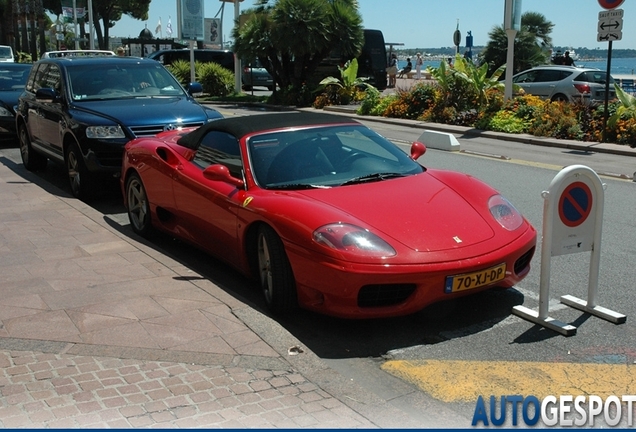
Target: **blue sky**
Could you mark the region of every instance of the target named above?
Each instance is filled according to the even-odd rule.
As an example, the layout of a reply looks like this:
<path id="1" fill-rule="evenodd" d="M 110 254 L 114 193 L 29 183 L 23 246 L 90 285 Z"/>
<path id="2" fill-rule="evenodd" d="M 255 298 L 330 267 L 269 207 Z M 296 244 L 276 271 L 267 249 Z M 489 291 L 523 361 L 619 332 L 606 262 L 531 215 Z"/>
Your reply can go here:
<path id="1" fill-rule="evenodd" d="M 486 45 L 489 33 L 493 26 L 503 23 L 505 0 L 359 0 L 364 27 L 383 30 L 386 43 L 403 43 L 405 48 L 453 47 L 453 36 L 458 20 L 464 46 L 466 33 L 471 30 L 475 45 Z M 522 12 L 531 11 L 541 13 L 555 25 L 552 35 L 554 45 L 561 46 L 596 48 L 607 48 L 607 42 L 597 42 L 598 13 L 604 10 L 597 0 L 522 0 Z M 136 37 L 145 25 L 154 32 L 160 19 L 164 38 L 166 25 L 170 16 L 175 33 L 177 22 L 177 0 L 151 0 L 148 22 L 140 21 L 125 17 L 111 29 L 111 36 L 126 37 Z M 619 8 L 624 10 L 623 40 L 613 42 L 613 49 L 636 48 L 636 0 L 626 0 Z M 220 9 L 224 3 L 223 30 L 224 38 L 228 40 L 234 16 L 234 4 L 213 0 L 204 0 L 205 18 L 221 17 Z M 253 6 L 253 0 L 244 0 L 240 5 L 241 11 Z"/>

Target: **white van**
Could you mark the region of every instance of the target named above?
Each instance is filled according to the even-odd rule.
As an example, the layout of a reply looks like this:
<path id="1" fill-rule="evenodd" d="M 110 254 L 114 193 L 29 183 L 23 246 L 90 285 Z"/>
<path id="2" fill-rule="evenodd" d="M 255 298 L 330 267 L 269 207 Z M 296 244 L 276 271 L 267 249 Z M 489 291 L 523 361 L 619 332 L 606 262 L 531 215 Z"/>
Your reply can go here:
<path id="1" fill-rule="evenodd" d="M 11 47 L 9 46 L 0 45 L 0 62 L 15 62 L 13 51 Z"/>

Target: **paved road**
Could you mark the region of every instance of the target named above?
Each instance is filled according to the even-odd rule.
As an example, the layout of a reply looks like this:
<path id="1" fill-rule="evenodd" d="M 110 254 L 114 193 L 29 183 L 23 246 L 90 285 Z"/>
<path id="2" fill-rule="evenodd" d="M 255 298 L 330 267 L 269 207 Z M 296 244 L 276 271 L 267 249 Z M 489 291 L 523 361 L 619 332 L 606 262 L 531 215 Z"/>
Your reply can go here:
<path id="1" fill-rule="evenodd" d="M 473 410 L 467 409 L 463 415 L 395 378 L 383 392 L 374 392 L 334 371 L 285 326 L 264 313 L 250 282 L 204 256 L 184 263 L 180 258 L 181 247 L 165 237 L 151 243 L 135 236 L 120 213 L 107 214 L 70 197 L 66 191 L 23 169 L 14 147 L 0 149 L 0 258 L 0 363 L 3 367 L 0 376 L 0 422 L 3 427 L 343 427 L 351 428 L 424 427 L 467 427 Z M 338 323 L 314 319 L 337 331 Z"/>

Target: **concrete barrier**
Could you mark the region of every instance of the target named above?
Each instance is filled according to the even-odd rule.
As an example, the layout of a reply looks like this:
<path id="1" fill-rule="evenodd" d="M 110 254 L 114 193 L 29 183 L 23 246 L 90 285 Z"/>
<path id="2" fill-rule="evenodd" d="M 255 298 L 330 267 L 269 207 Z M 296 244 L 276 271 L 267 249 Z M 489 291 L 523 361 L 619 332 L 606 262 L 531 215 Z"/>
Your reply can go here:
<path id="1" fill-rule="evenodd" d="M 448 133 L 435 131 L 425 130 L 419 137 L 418 141 L 426 145 L 427 148 L 439 149 L 449 151 L 460 151 L 460 144 L 456 138 L 452 134 Z"/>

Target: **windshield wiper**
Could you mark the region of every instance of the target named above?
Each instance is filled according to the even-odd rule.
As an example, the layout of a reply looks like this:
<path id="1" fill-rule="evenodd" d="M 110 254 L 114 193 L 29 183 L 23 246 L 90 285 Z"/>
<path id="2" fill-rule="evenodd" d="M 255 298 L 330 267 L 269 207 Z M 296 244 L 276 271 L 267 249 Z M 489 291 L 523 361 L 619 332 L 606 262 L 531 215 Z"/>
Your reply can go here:
<path id="1" fill-rule="evenodd" d="M 345 182 L 340 185 L 342 186 L 364 183 L 366 182 L 381 181 L 393 178 L 403 177 L 406 175 L 399 173 L 386 172 L 384 173 L 375 173 L 362 176 L 356 177 Z"/>
<path id="2" fill-rule="evenodd" d="M 330 186 L 310 184 L 298 183 L 288 184 L 281 185 L 271 186 L 267 189 L 286 190 L 291 190 L 312 189 L 327 189 L 332 187 Z"/>

